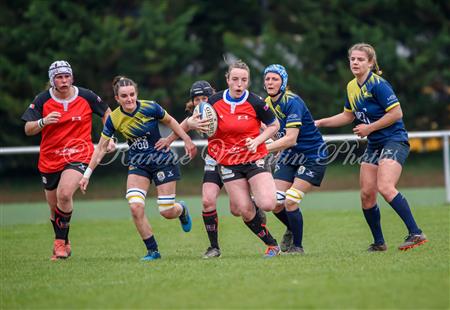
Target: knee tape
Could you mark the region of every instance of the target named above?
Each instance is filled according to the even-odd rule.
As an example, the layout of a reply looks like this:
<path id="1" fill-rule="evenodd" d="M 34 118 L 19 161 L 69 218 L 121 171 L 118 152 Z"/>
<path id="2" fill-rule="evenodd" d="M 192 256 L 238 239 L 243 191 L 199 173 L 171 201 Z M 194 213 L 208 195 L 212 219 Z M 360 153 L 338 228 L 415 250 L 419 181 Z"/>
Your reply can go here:
<path id="1" fill-rule="evenodd" d="M 164 195 L 158 196 L 157 202 L 159 210 L 160 213 L 164 211 L 168 210 L 174 207 L 175 207 L 175 199 L 176 195 L 174 194 L 172 195 Z"/>
<path id="2" fill-rule="evenodd" d="M 131 188 L 127 190 L 126 199 L 128 200 L 129 204 L 134 203 L 139 203 L 144 205 L 145 207 L 145 202 L 146 194 L 147 192 L 141 189 L 137 188 Z"/>
<path id="3" fill-rule="evenodd" d="M 303 198 L 305 194 L 301 191 L 291 187 L 286 193 L 286 199 L 293 201 L 298 204 L 300 203 Z"/>
<path id="4" fill-rule="evenodd" d="M 277 204 L 284 204 L 286 197 L 286 193 L 282 191 L 277 191 L 276 194 L 277 200 Z"/>

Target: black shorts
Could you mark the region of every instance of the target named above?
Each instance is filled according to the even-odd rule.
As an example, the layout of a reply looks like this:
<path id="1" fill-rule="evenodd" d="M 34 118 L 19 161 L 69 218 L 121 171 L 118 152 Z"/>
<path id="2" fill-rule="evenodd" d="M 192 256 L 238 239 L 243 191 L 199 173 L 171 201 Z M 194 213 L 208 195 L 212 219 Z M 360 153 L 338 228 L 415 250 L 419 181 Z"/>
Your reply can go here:
<path id="1" fill-rule="evenodd" d="M 220 175 L 224 183 L 235 180 L 244 178 L 248 180 L 252 177 L 260 173 L 265 172 L 270 172 L 269 168 L 267 165 L 267 161 L 263 158 L 254 162 L 242 164 L 228 166 L 224 165 L 220 165 Z"/>
<path id="2" fill-rule="evenodd" d="M 223 183 L 219 172 L 219 167 L 216 165 L 214 168 L 214 170 L 206 170 L 205 168 L 203 179 L 203 183 L 207 183 L 207 182 L 216 184 L 217 185 L 221 188 L 223 187 Z"/>
<path id="3" fill-rule="evenodd" d="M 62 170 L 56 172 L 50 173 L 44 173 L 40 172 L 42 180 L 43 185 L 45 189 L 46 190 L 51 191 L 57 188 L 61 177 L 62 172 L 66 170 L 71 169 L 75 170 L 83 174 L 87 168 L 88 164 L 79 162 L 68 163 Z"/>

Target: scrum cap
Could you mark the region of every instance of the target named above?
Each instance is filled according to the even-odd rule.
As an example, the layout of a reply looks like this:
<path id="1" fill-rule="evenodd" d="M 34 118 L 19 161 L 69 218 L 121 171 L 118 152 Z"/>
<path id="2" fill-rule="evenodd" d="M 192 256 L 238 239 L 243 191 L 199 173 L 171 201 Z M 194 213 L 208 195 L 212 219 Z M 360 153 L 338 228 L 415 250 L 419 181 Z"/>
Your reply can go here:
<path id="1" fill-rule="evenodd" d="M 61 74 L 69 74 L 73 76 L 72 68 L 68 62 L 63 60 L 59 60 L 54 62 L 49 66 L 48 73 L 49 78 L 51 86 L 54 87 L 54 79 L 56 75 Z"/>
<path id="2" fill-rule="evenodd" d="M 201 81 L 197 81 L 192 84 L 190 91 L 190 95 L 191 99 L 194 99 L 194 97 L 199 96 L 205 96 L 209 97 L 209 96 L 213 95 L 214 91 L 210 84 L 206 81 L 202 80 Z"/>
<path id="3" fill-rule="evenodd" d="M 277 64 L 272 64 L 265 68 L 264 72 L 264 76 L 265 78 L 266 74 L 270 72 L 278 74 L 281 77 L 282 81 L 280 88 L 280 92 L 284 92 L 286 89 L 288 81 L 288 74 L 284 66 Z"/>

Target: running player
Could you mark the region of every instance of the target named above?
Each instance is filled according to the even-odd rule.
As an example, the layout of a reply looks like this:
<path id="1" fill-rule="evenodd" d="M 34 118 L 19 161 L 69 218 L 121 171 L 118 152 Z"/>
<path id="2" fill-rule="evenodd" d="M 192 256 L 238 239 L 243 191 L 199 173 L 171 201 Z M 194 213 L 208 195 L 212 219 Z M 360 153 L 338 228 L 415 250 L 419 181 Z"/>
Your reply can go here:
<path id="1" fill-rule="evenodd" d="M 273 64 L 264 69 L 264 87 L 268 95 L 266 102 L 277 117 L 280 122 L 280 127 L 275 141 L 267 145 L 268 152 L 275 152 L 282 151 L 275 166 L 274 177 L 277 190 L 277 207 L 272 213 L 288 228 L 281 243 L 281 249 L 288 254 L 303 254 L 304 250 L 302 245 L 303 233 L 303 216 L 299 205 L 306 194 L 315 186 L 320 186 L 326 169 L 325 161 L 327 154 L 324 141 L 304 101 L 297 95 L 287 89 L 288 74 L 284 67 L 278 64 Z"/>
<path id="2" fill-rule="evenodd" d="M 73 72 L 69 62 L 62 60 L 51 63 L 48 72 L 51 88 L 37 95 L 21 118 L 25 121 L 25 133 L 29 136 L 41 133 L 40 151 L 38 169 L 41 175 L 46 199 L 50 209 L 50 219 L 55 235 L 53 249 L 52 260 L 68 258 L 71 254 L 71 245 L 69 239 L 70 222 L 73 210 L 73 196 L 92 155 L 94 149 L 91 138 L 92 124 L 92 114 L 100 115 L 104 124 L 111 111 L 101 98 L 90 90 L 73 85 Z M 113 142 L 108 147 L 110 151 L 114 146 Z"/>
<path id="3" fill-rule="evenodd" d="M 264 211 L 271 211 L 275 208 L 276 200 L 276 190 L 274 181 L 271 174 L 267 170 L 267 164 L 265 157 L 268 153 L 265 142 L 276 133 L 279 127 L 279 123 L 274 114 L 260 97 L 248 91 L 250 80 L 250 69 L 243 61 L 237 61 L 229 65 L 226 77 L 228 88 L 209 97 L 208 102 L 212 104 L 218 115 L 218 127 L 215 135 L 209 139 L 208 148 L 209 155 L 219 163 L 219 172 L 230 200 L 230 210 L 233 215 L 242 217 L 245 223 L 253 233 L 259 237 L 267 246 L 264 257 L 272 257 L 280 254 L 280 249 L 276 241 L 269 232 L 262 218 L 258 216 L 249 192 L 253 194 L 256 205 Z M 261 123 L 266 125 L 260 133 Z"/>
<path id="4" fill-rule="evenodd" d="M 161 122 L 169 127 L 184 140 L 186 153 L 192 158 L 196 153 L 196 148 L 189 137 L 182 129 L 174 118 L 169 115 L 160 105 L 153 101 L 137 100 L 138 88 L 136 83 L 127 77 L 117 76 L 112 83 L 115 97 L 119 105 L 108 118 L 105 125 L 97 148 L 79 184 L 81 189 L 84 193 L 88 185 L 90 176 L 105 154 L 108 142 L 116 131 L 120 132 L 127 140 L 130 147 L 128 157 L 129 163 L 126 198 L 129 204 L 134 223 L 147 249 L 147 254 L 141 260 L 149 261 L 161 258 L 156 240 L 151 227 L 145 214 L 145 200 L 149 185 L 153 181 L 156 187 L 158 197 L 157 202 L 161 216 L 170 219 L 179 218 L 182 228 L 186 233 L 191 230 L 191 219 L 186 205 L 181 201 L 176 203 L 176 181 L 180 179 L 179 167 L 175 162 L 174 153 L 155 150 L 155 143 L 161 138 L 157 123 Z"/>

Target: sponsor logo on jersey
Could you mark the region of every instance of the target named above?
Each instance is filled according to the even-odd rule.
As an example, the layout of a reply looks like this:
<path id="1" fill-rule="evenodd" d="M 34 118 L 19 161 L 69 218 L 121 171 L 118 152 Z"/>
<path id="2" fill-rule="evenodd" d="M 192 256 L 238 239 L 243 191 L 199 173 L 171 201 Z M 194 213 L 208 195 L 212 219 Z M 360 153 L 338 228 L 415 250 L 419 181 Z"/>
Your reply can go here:
<path id="1" fill-rule="evenodd" d="M 81 116 L 73 116 L 72 119 L 72 121 L 81 121 Z"/>
<path id="2" fill-rule="evenodd" d="M 163 171 L 159 171 L 157 174 L 157 178 L 159 181 L 163 181 L 165 178 L 166 177 L 164 172 Z"/>
<path id="3" fill-rule="evenodd" d="M 395 94 L 393 94 L 387 98 L 387 101 L 397 100 L 397 98 Z"/>
<path id="4" fill-rule="evenodd" d="M 249 120 L 249 116 L 247 115 L 238 115 L 237 118 L 237 120 Z"/>
<path id="5" fill-rule="evenodd" d="M 173 177 L 174 175 L 173 171 L 171 170 L 170 170 L 166 173 L 168 173 L 167 176 L 168 177 Z"/>

